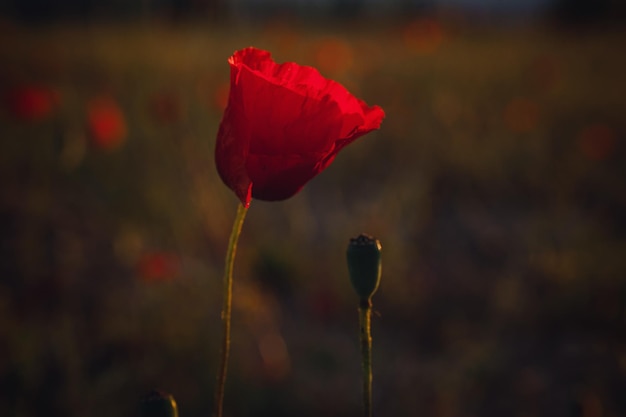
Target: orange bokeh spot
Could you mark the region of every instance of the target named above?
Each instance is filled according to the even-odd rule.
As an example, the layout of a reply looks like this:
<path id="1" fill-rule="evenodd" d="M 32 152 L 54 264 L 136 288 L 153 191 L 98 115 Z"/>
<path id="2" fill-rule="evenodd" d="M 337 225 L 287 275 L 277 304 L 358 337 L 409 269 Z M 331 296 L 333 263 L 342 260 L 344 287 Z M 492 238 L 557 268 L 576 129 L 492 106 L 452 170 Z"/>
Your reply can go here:
<path id="1" fill-rule="evenodd" d="M 215 105 L 218 109 L 223 110 L 225 109 L 228 103 L 229 96 L 229 92 L 230 84 L 228 83 L 222 83 L 216 87 L 214 97 Z"/>
<path id="2" fill-rule="evenodd" d="M 165 281 L 176 278 L 180 273 L 180 260 L 178 256 L 167 252 L 149 252 L 140 257 L 137 266 L 137 271 L 140 279 L 145 282 L 151 283 Z"/>
<path id="3" fill-rule="evenodd" d="M 4 97 L 5 104 L 9 113 L 16 119 L 21 121 L 34 122 L 43 120 L 51 114 L 58 100 L 57 94 L 51 90 L 45 87 L 36 85 L 24 85 L 15 87 L 5 92 Z"/>
<path id="4" fill-rule="evenodd" d="M 539 107 L 535 101 L 525 98 L 517 98 L 510 101 L 505 107 L 503 115 L 504 121 L 508 129 L 514 132 L 521 133 L 525 133 L 533 130 L 537 127 L 539 116 Z"/>
<path id="5" fill-rule="evenodd" d="M 335 74 L 345 72 L 349 70 L 353 63 L 353 51 L 351 45 L 345 40 L 338 38 L 329 38 L 319 41 L 315 49 L 315 62 L 317 67 L 322 73 Z"/>
<path id="6" fill-rule="evenodd" d="M 617 140 L 615 133 L 611 128 L 603 124 L 594 124 L 583 129 L 578 136 L 578 141 L 579 147 L 584 156 L 590 160 L 597 161 L 601 161 L 607 158 L 615 148 Z"/>
<path id="7" fill-rule="evenodd" d="M 127 135 L 127 125 L 122 111 L 115 100 L 109 96 L 100 96 L 90 100 L 87 105 L 87 116 L 88 128 L 95 146 L 100 149 L 107 150 L 112 150 L 121 146 L 125 140 Z"/>
<path id="8" fill-rule="evenodd" d="M 554 89 L 558 85 L 562 78 L 562 69 L 559 61 L 554 57 L 549 55 L 545 55 L 537 58 L 533 61 L 528 69 L 527 74 L 528 82 L 532 88 L 542 92 L 548 92 Z"/>
<path id="9" fill-rule="evenodd" d="M 404 28 L 403 37 L 406 48 L 418 54 L 430 54 L 436 51 L 441 45 L 445 37 L 444 31 L 441 25 L 437 20 L 430 18 L 419 18 L 410 23 Z"/>

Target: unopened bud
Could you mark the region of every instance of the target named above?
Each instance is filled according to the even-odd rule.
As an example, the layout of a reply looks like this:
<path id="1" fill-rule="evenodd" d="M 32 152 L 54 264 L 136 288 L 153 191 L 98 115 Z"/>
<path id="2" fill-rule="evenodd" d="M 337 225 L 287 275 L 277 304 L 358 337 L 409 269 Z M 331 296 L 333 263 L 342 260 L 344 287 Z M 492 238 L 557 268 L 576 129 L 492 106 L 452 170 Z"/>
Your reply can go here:
<path id="1" fill-rule="evenodd" d="M 153 390 L 145 397 L 141 403 L 141 410 L 140 417 L 178 417 L 178 411 L 176 402 L 172 395 L 155 390 Z"/>
<path id="2" fill-rule="evenodd" d="M 376 291 L 380 283 L 382 267 L 381 258 L 381 251 L 382 247 L 380 241 L 366 234 L 362 234 L 357 237 L 350 239 L 347 251 L 347 258 L 348 268 L 352 285 L 359 297 L 363 300 L 369 300 Z"/>

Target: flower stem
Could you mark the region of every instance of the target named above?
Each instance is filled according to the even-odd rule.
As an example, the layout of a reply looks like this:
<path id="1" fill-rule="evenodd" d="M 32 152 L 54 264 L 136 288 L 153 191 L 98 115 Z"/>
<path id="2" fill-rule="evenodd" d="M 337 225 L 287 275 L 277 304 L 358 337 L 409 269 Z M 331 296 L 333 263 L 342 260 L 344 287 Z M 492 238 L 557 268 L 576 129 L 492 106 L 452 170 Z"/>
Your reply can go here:
<path id="1" fill-rule="evenodd" d="M 361 345 L 362 364 L 363 374 L 363 417 L 372 417 L 372 375 L 371 352 L 372 343 L 371 330 L 371 314 L 372 306 L 371 299 L 362 297 L 359 306 L 360 337 Z"/>
<path id="2" fill-rule="evenodd" d="M 215 394 L 214 417 L 222 417 L 224 395 L 230 344 L 232 297 L 232 274 L 238 239 L 241 232 L 242 227 L 248 208 L 240 203 L 238 207 L 230 237 L 225 262 L 225 267 L 223 285 L 223 304 L 221 316 L 222 320 L 222 338 L 220 362 L 215 390 Z"/>

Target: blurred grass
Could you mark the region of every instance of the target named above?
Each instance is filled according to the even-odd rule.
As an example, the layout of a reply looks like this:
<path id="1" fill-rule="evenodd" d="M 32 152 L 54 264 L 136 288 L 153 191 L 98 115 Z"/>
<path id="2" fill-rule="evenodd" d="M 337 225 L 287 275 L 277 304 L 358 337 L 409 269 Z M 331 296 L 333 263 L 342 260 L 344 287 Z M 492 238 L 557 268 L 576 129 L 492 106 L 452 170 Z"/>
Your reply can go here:
<path id="1" fill-rule="evenodd" d="M 3 25 L 0 40 L 0 90 L 20 85 L 39 84 L 54 90 L 55 103 L 48 118 L 30 122 L 16 119 L 6 103 L 0 114 L 0 162 L 2 249 L 0 292 L 0 416 L 135 415 L 140 397 L 155 387 L 174 393 L 182 416 L 204 416 L 210 411 L 219 326 L 219 283 L 227 237 L 237 201 L 215 173 L 212 151 L 228 81 L 227 57 L 236 49 L 250 45 L 272 50 L 275 59 L 313 65 L 388 114 L 381 129 L 349 146 L 328 169 L 291 200 L 274 204 L 254 201 L 245 225 L 235 271 L 234 339 L 226 407 L 231 415 L 359 415 L 359 370 L 356 298 L 351 292 L 344 259 L 348 239 L 363 231 L 379 237 L 384 247 L 383 283 L 374 303 L 374 407 L 376 415 L 485 416 L 569 416 L 576 406 L 584 417 L 626 414 L 624 328 L 626 228 L 625 115 L 626 71 L 623 30 L 563 31 L 552 28 L 479 28 L 451 26 L 429 18 L 389 24 L 312 27 L 279 21 L 253 27 L 242 23 L 207 28 L 148 25 L 24 28 Z M 87 126 L 88 101 L 99 96 L 113 97 L 122 112 L 127 131 L 121 143 L 105 150 Z"/>

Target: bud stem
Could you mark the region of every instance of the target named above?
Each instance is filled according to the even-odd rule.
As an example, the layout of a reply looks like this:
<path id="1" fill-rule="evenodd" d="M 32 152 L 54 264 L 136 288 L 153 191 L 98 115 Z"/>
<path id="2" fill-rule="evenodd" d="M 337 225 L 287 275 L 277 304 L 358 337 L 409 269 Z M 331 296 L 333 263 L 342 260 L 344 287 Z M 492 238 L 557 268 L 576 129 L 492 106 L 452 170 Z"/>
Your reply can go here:
<path id="1" fill-rule="evenodd" d="M 371 314 L 372 306 L 371 299 L 361 298 L 359 306 L 360 336 L 363 374 L 363 417 L 372 417 L 372 412 L 371 408 L 372 402 L 372 375 L 371 352 L 372 343 L 371 330 Z"/>
<path id="2" fill-rule="evenodd" d="M 222 338 L 220 362 L 215 390 L 215 394 L 214 417 L 222 417 L 224 395 L 230 344 L 232 297 L 232 274 L 237 244 L 248 208 L 240 203 L 238 207 L 230 237 L 225 262 L 225 267 L 223 283 L 223 304 L 221 316 L 222 320 Z"/>

